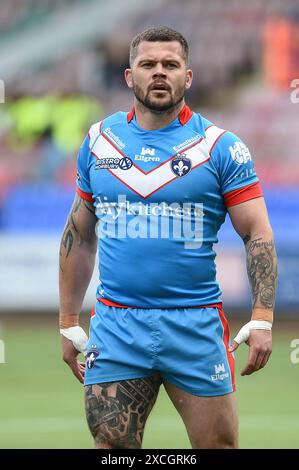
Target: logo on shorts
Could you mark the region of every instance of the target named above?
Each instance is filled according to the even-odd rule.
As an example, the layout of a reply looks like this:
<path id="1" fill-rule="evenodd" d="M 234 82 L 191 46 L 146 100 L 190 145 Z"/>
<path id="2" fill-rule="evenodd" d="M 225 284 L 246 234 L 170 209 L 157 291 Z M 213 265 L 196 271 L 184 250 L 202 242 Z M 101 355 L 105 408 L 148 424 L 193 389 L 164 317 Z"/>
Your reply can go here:
<path id="1" fill-rule="evenodd" d="M 171 165 L 171 169 L 175 175 L 181 177 L 185 176 L 190 172 L 192 167 L 192 163 L 191 161 L 185 154 L 181 153 L 182 154 L 177 154 L 177 156 L 171 160 L 170 165 Z"/>
<path id="2" fill-rule="evenodd" d="M 86 365 L 88 369 L 91 369 L 94 365 L 96 359 L 99 355 L 99 351 L 97 349 L 95 345 L 92 345 L 90 351 L 87 353 L 86 358 Z"/>
<path id="3" fill-rule="evenodd" d="M 229 373 L 225 372 L 225 367 L 224 363 L 214 364 L 215 374 L 211 375 L 212 382 L 213 381 L 220 380 L 222 381 L 228 378 L 229 377 Z"/>

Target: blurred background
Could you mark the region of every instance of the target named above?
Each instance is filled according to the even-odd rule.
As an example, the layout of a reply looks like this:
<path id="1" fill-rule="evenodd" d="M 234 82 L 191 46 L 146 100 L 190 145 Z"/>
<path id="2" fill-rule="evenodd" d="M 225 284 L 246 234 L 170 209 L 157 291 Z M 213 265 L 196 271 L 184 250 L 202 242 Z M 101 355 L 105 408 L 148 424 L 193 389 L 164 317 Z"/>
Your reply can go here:
<path id="1" fill-rule="evenodd" d="M 133 97 L 125 85 L 123 73 L 128 64 L 129 45 L 133 36 L 150 26 L 166 25 L 175 28 L 187 38 L 191 50 L 190 65 L 194 72 L 194 82 L 186 100 L 190 107 L 221 127 L 233 131 L 249 145 L 261 180 L 276 240 L 279 262 L 279 282 L 274 332 L 274 348 L 270 364 L 262 371 L 248 377 L 239 377 L 246 360 L 248 348 L 244 345 L 236 352 L 238 397 L 240 418 L 240 446 L 246 448 L 299 448 L 299 417 L 297 400 L 299 365 L 290 342 L 299 337 L 299 154 L 299 0 L 213 0 L 209 2 L 202 0 L 133 0 L 106 2 L 98 0 L 0 0 L 0 88 L 5 94 L 0 101 L 0 448 L 92 448 L 84 416 L 82 389 L 61 361 L 58 328 L 58 253 L 60 237 L 74 194 L 77 152 L 91 124 L 118 110 L 130 111 Z M 243 245 L 227 220 L 221 230 L 218 247 L 218 277 L 223 291 L 224 307 L 233 335 L 250 316 L 250 300 Z M 183 424 L 162 389 L 145 431 L 144 448 L 188 448 L 189 444 Z M 88 329 L 89 312 L 94 302 L 96 272 L 85 300 L 82 322 Z"/>

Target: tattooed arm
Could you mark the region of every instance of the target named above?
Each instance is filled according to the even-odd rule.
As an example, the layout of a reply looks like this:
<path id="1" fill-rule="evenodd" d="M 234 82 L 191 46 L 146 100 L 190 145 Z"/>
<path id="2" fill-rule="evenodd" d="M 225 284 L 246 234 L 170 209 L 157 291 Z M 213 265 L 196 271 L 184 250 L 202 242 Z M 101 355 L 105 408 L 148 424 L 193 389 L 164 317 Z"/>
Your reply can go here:
<path id="1" fill-rule="evenodd" d="M 264 199 L 260 197 L 229 208 L 230 217 L 235 228 L 244 241 L 247 257 L 247 268 L 248 276 L 252 291 L 253 308 L 252 319 L 262 319 L 272 322 L 276 290 L 277 272 L 277 262 L 272 230 L 269 221 L 265 204 Z"/>
<path id="2" fill-rule="evenodd" d="M 75 199 L 68 218 L 61 241 L 60 252 L 59 290 L 60 292 L 60 319 L 59 317 L 60 328 L 67 328 L 77 326 L 79 322 L 79 316 L 83 300 L 93 272 L 97 243 L 97 239 L 95 231 L 96 219 L 93 204 L 76 195 Z M 84 372 L 85 368 L 84 364 L 76 360 L 79 353 L 71 341 L 62 335 L 61 338 L 63 359 L 80 382 L 84 383 Z"/>
<path id="3" fill-rule="evenodd" d="M 244 241 L 247 258 L 247 271 L 252 293 L 252 320 L 264 320 L 272 323 L 277 281 L 277 260 L 272 230 L 270 224 L 264 199 L 260 197 L 229 208 L 229 213 L 234 227 Z M 264 367 L 270 356 L 272 349 L 272 342 L 271 331 L 263 330 L 252 330 L 247 344 L 251 347 L 247 364 L 241 375 L 248 375 Z M 237 349 L 238 346 L 234 345 L 233 350 Z"/>
<path id="4" fill-rule="evenodd" d="M 97 246 L 97 239 L 95 231 L 96 219 L 93 204 L 76 195 L 75 199 L 68 218 L 61 241 L 60 252 L 60 271 L 59 279 L 60 301 L 60 328 L 66 328 L 78 325 L 79 315 L 84 297 L 92 275 L 93 271 Z"/>

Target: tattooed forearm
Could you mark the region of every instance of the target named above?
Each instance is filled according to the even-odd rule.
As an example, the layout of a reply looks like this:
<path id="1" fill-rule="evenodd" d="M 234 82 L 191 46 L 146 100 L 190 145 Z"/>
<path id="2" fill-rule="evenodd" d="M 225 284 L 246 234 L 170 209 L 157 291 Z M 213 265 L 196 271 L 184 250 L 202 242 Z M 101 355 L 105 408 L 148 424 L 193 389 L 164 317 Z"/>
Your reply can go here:
<path id="1" fill-rule="evenodd" d="M 71 228 L 69 223 L 68 223 L 63 236 L 62 243 L 66 251 L 66 256 L 67 258 L 72 248 L 74 240 L 74 237 L 72 232 L 72 228 Z"/>
<path id="2" fill-rule="evenodd" d="M 259 307 L 273 310 L 275 301 L 277 278 L 277 261 L 275 248 L 273 240 L 267 241 L 260 238 L 252 240 L 247 236 L 243 239 L 246 247 L 247 257 L 247 267 L 248 277 L 251 285 L 253 298 L 253 307 Z"/>
<path id="3" fill-rule="evenodd" d="M 76 233 L 79 233 L 77 228 L 72 214 L 70 215 L 71 223 L 73 228 Z"/>
<path id="4" fill-rule="evenodd" d="M 82 200 L 81 198 L 77 198 L 74 205 L 73 210 L 72 212 L 75 213 L 79 210 L 80 206 L 81 206 Z"/>
<path id="5" fill-rule="evenodd" d="M 84 205 L 87 209 L 87 210 L 93 214 L 95 213 L 95 209 L 93 205 L 93 204 L 90 203 L 86 201 L 84 201 Z"/>
<path id="6" fill-rule="evenodd" d="M 64 256 L 66 259 L 69 255 L 72 249 L 74 242 L 74 234 L 79 232 L 78 231 L 75 222 L 74 222 L 72 214 L 71 214 L 69 218 L 65 229 L 62 237 L 59 254 L 60 260 L 60 269 L 63 273 L 62 263 L 61 262 Z"/>
<path id="7" fill-rule="evenodd" d="M 244 236 L 243 241 L 245 245 L 246 245 L 249 240 L 250 240 L 250 236 L 249 235 L 245 235 L 247 236 Z"/>
<path id="8" fill-rule="evenodd" d="M 67 224 L 64 230 L 60 247 L 60 269 L 63 273 L 64 263 L 76 246 L 81 247 L 84 242 L 88 245 L 92 246 L 96 246 L 96 239 L 94 236 L 94 227 L 96 220 L 95 213 L 95 209 L 92 203 L 84 200 L 77 196 L 75 200 L 68 218 Z M 90 218 L 89 212 L 94 216 Z"/>

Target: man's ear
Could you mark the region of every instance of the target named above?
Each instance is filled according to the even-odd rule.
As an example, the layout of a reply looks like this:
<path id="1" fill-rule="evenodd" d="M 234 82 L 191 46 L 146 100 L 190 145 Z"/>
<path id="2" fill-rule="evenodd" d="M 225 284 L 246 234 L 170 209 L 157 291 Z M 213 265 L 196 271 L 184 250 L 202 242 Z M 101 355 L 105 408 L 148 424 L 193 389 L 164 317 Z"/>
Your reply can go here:
<path id="1" fill-rule="evenodd" d="M 186 90 L 190 88 L 192 84 L 193 77 L 193 73 L 191 69 L 189 69 L 188 68 L 186 77 L 185 88 Z"/>
<path id="2" fill-rule="evenodd" d="M 132 71 L 131 69 L 125 69 L 125 70 L 124 74 L 127 85 L 129 88 L 133 88 Z"/>

